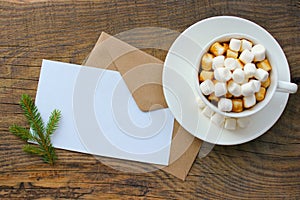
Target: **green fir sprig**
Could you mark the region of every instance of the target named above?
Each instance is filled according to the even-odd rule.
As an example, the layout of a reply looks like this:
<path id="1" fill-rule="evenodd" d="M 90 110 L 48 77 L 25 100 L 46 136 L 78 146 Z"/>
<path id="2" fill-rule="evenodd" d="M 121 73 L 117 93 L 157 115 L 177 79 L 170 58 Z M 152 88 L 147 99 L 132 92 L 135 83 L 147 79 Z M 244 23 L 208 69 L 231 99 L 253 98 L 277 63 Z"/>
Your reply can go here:
<path id="1" fill-rule="evenodd" d="M 38 155 L 42 157 L 43 161 L 52 165 L 54 164 L 57 158 L 54 147 L 52 145 L 51 140 L 51 136 L 55 131 L 58 127 L 59 122 L 61 117 L 61 111 L 54 109 L 51 114 L 47 123 L 46 128 L 37 107 L 32 99 L 29 95 L 24 94 L 21 98 L 20 103 L 21 107 L 28 122 L 30 127 L 30 129 L 25 128 L 17 125 L 13 125 L 9 127 L 10 132 L 22 139 L 22 140 L 27 141 L 29 140 L 37 143 L 38 145 L 28 144 L 24 145 L 23 150 L 28 153 Z"/>

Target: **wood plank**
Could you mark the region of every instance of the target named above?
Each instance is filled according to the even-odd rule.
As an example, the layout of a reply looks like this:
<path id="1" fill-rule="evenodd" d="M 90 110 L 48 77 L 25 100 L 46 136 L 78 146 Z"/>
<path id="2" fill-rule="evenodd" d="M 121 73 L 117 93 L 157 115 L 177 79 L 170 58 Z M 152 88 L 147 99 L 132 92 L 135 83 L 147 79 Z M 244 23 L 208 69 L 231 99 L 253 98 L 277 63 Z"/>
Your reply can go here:
<path id="1" fill-rule="evenodd" d="M 261 25 L 271 33 L 282 47 L 290 65 L 291 79 L 300 85 L 300 53 L 299 0 L 265 0 L 263 4 L 254 0 L 242 1 L 217 0 L 211 1 L 155 1 L 145 0 L 132 2 L 124 0 L 116 1 L 107 0 L 99 1 L 88 0 L 78 1 L 72 0 L 50 1 L 26 0 L 0 0 L 0 168 L 0 199 L 150 199 L 298 199 L 300 195 L 300 152 L 299 93 L 290 96 L 286 109 L 276 124 L 265 134 L 252 142 L 235 146 L 216 146 L 207 158 L 196 160 L 186 181 L 182 181 L 160 170 L 144 173 L 133 173 L 125 172 L 109 167 L 111 165 L 124 165 L 124 163 L 114 159 L 94 157 L 90 155 L 57 149 L 59 159 L 55 167 L 44 164 L 40 158 L 26 154 L 21 149 L 24 143 L 7 131 L 8 127 L 14 123 L 26 126 L 26 122 L 18 103 L 22 94 L 26 93 L 35 96 L 42 59 L 47 59 L 80 64 L 92 49 L 101 31 L 114 35 L 132 29 L 142 27 L 161 27 L 181 32 L 194 23 L 205 18 L 218 15 L 235 15 L 251 20 Z M 127 38 L 129 43 L 136 45 L 141 44 L 167 44 L 176 38 L 161 33 L 161 39 L 138 31 L 139 37 Z M 164 60 L 167 51 L 149 48 L 144 51 Z M 146 166 L 136 163 L 126 163 L 142 170 Z"/>

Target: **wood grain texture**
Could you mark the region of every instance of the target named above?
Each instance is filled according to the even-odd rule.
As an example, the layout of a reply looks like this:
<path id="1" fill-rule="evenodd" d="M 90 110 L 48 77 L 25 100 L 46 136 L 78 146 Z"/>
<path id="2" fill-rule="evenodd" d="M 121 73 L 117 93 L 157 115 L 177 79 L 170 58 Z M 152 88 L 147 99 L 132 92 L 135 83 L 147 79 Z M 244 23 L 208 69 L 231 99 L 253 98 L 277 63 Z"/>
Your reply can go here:
<path id="1" fill-rule="evenodd" d="M 299 84 L 300 80 L 300 2 L 295 0 L 266 0 L 262 3 L 254 0 L 242 1 L 217 0 L 189 1 L 152 1 L 148 0 L 136 1 L 112 1 L 108 0 L 98 1 L 87 0 L 75 1 L 34 1 L 20 0 L 6 1 L 0 0 L 0 141 L 0 199 L 300 199 L 300 123 L 299 119 L 300 101 L 299 93 L 290 96 L 286 109 L 278 121 L 266 134 L 251 142 L 241 145 L 224 147 L 217 145 L 207 158 L 196 160 L 186 181 L 184 182 L 160 170 L 142 174 L 122 172 L 104 165 L 103 161 L 113 163 L 113 159 L 99 160 L 92 156 L 57 149 L 59 159 L 54 168 L 43 163 L 39 158 L 25 154 L 21 149 L 23 142 L 8 132 L 8 128 L 12 123 L 27 125 L 18 104 L 19 99 L 23 92 L 35 97 L 42 58 L 80 64 L 91 50 L 102 30 L 113 35 L 134 28 L 148 26 L 162 27 L 181 32 L 190 25 L 205 18 L 218 15 L 234 15 L 249 19 L 261 25 L 273 35 L 285 51 L 291 70 L 291 79 Z M 163 60 L 167 52 L 150 49 L 144 50 Z"/>

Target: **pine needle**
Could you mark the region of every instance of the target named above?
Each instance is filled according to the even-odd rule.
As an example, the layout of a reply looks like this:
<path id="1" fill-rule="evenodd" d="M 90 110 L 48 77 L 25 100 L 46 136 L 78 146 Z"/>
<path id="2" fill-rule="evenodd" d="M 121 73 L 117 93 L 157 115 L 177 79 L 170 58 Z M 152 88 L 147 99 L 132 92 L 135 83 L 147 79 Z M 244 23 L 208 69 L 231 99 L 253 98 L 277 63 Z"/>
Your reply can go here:
<path id="1" fill-rule="evenodd" d="M 23 110 L 26 118 L 34 134 L 34 135 L 38 135 L 40 139 L 44 140 L 44 130 L 45 130 L 44 126 L 44 122 L 43 122 L 40 114 L 38 111 L 38 110 L 33 101 L 29 95 L 23 94 L 25 95 L 22 95 L 20 103 L 21 107 Z"/>
<path id="2" fill-rule="evenodd" d="M 45 155 L 44 154 L 43 150 L 36 146 L 28 144 L 25 144 L 23 147 L 23 151 L 24 151 L 31 154 L 36 154 L 41 156 Z"/>
<path id="3" fill-rule="evenodd" d="M 55 109 L 51 114 L 49 118 L 49 120 L 47 124 L 46 130 L 46 134 L 48 135 L 52 135 L 54 132 L 58 127 L 58 122 L 59 122 L 61 117 L 61 113 L 60 111 Z"/>
<path id="4" fill-rule="evenodd" d="M 25 141 L 30 140 L 34 139 L 33 138 L 33 137 L 28 129 L 27 129 L 23 127 L 21 127 L 17 125 L 12 125 L 11 127 L 10 125 L 9 131 L 19 137 L 23 140 Z"/>
<path id="5" fill-rule="evenodd" d="M 51 114 L 48 122 L 46 128 L 37 107 L 32 99 L 29 95 L 22 95 L 20 103 L 22 109 L 31 129 L 31 130 L 16 125 L 12 125 L 9 129 L 9 131 L 20 138 L 25 141 L 30 140 L 37 143 L 38 146 L 27 144 L 23 147 L 24 151 L 28 153 L 37 155 L 42 156 L 43 161 L 52 165 L 54 164 L 57 158 L 54 147 L 52 145 L 50 136 L 53 134 L 58 127 L 58 124 L 61 118 L 61 112 L 55 109 Z"/>

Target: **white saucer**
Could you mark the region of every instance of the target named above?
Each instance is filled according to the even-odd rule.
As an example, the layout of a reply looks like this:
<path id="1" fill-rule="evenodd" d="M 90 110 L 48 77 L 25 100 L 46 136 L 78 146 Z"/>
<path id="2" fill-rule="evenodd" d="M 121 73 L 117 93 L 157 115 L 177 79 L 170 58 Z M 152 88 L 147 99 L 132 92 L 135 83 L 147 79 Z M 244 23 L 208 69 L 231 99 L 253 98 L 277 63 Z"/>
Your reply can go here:
<path id="1" fill-rule="evenodd" d="M 277 58 L 276 62 L 280 68 L 278 68 L 279 80 L 286 81 L 290 81 L 290 73 L 287 61 L 283 51 L 277 42 L 265 29 L 250 21 L 241 18 L 228 16 L 220 16 L 206 19 L 199 22 L 186 29 L 173 43 L 169 51 L 165 61 L 163 73 L 163 88 L 166 101 L 171 111 L 178 122 L 189 132 L 195 136 L 207 142 L 222 145 L 234 145 L 244 143 L 252 140 L 260 136 L 273 126 L 281 115 L 288 101 L 289 94 L 276 92 L 273 98 L 267 106 L 257 113 L 249 117 L 251 123 L 244 129 L 239 128 L 233 131 L 224 129 L 219 137 L 217 138 L 220 128 L 212 123 L 201 112 L 196 101 L 196 96 L 195 85 L 193 81 L 193 70 L 199 70 L 191 63 L 197 63 L 201 49 L 212 39 L 223 34 L 234 32 L 238 32 L 254 36 L 259 40 L 264 41 L 264 45 L 267 49 L 272 49 L 272 53 Z"/>

